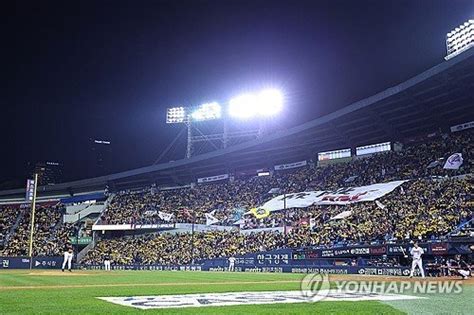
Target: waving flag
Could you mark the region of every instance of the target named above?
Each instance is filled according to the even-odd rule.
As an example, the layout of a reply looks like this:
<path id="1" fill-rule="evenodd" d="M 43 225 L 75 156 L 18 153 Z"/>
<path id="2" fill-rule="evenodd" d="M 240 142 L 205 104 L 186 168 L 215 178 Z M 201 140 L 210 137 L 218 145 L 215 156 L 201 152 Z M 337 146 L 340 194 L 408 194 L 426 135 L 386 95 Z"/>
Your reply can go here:
<path id="1" fill-rule="evenodd" d="M 258 219 L 262 219 L 268 217 L 270 215 L 270 211 L 266 209 L 262 208 L 253 208 L 249 211 Z"/>
<path id="2" fill-rule="evenodd" d="M 443 168 L 446 169 L 453 169 L 457 170 L 463 163 L 462 153 L 454 153 L 447 159 Z"/>
<path id="3" fill-rule="evenodd" d="M 232 221 L 237 221 L 241 220 L 245 212 L 245 208 L 241 207 L 237 207 L 233 209 Z"/>
<path id="4" fill-rule="evenodd" d="M 404 180 L 388 182 L 356 187 L 344 187 L 330 191 L 308 191 L 281 195 L 274 197 L 262 205 L 262 208 L 272 211 L 276 211 L 288 208 L 304 208 L 313 205 L 345 205 L 359 202 L 374 201 L 382 197 L 391 192 L 405 182 Z"/>
<path id="5" fill-rule="evenodd" d="M 220 221 L 215 217 L 214 216 L 212 213 L 207 213 L 205 214 L 206 220 L 206 225 L 211 225 L 216 223 Z"/>
<path id="6" fill-rule="evenodd" d="M 170 222 L 173 216 L 173 214 L 160 211 L 158 211 L 158 215 L 162 220 Z"/>

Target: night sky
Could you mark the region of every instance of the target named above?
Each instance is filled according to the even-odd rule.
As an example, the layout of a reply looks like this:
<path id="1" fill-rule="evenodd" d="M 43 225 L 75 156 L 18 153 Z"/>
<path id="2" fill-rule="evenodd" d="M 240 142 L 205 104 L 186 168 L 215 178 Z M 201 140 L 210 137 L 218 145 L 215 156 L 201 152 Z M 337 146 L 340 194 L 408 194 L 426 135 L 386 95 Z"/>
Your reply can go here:
<path id="1" fill-rule="evenodd" d="M 112 142 L 114 158 L 108 166 L 111 172 L 120 171 L 151 164 L 173 139 L 180 128 L 165 125 L 165 111 L 167 107 L 179 105 L 194 105 L 213 100 L 224 102 L 241 93 L 271 86 L 284 90 L 286 110 L 278 120 L 282 128 L 290 127 L 324 115 L 399 83 L 443 61 L 446 33 L 474 15 L 474 2 L 468 0 L 380 1 L 150 1 L 56 1 L 42 0 L 38 1 L 12 1 L 10 8 L 3 5 L 0 11 L 2 21 L 0 123 L 2 139 L 0 182 L 25 179 L 28 162 L 45 161 L 58 161 L 64 164 L 64 180 L 73 180 L 96 175 L 88 163 L 90 159 L 89 138 L 106 139 Z"/>

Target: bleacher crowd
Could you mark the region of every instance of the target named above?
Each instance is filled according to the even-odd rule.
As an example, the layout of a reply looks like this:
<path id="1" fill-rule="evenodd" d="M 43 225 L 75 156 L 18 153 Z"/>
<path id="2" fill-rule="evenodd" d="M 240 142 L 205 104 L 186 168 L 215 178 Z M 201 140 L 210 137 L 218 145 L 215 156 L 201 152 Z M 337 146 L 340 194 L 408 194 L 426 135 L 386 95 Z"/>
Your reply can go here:
<path id="1" fill-rule="evenodd" d="M 348 206 L 322 206 L 303 209 L 290 209 L 285 212 L 279 211 L 262 220 L 260 227 L 279 226 L 286 222 L 286 234 L 281 230 L 244 234 L 237 231 L 213 231 L 194 234 L 194 259 L 223 257 L 279 248 L 294 248 L 318 246 L 327 246 L 391 242 L 414 239 L 427 240 L 444 237 L 458 225 L 471 219 L 473 214 L 468 204 L 469 197 L 473 192 L 472 180 L 420 180 L 410 183 L 404 188 L 385 196 L 380 202 L 381 206 L 371 202 L 353 204 Z M 117 264 L 143 263 L 148 264 L 185 264 L 191 262 L 191 233 L 173 234 L 162 233 L 143 237 L 102 240 L 84 259 L 84 263 L 100 262 L 102 257 L 108 253 Z M 352 215 L 342 220 L 330 220 L 333 216 L 348 209 L 352 210 Z"/>
<path id="2" fill-rule="evenodd" d="M 402 179 L 415 179 L 449 175 L 468 174 L 474 170 L 474 145 L 472 139 L 473 131 L 466 132 L 437 137 L 421 144 L 411 145 L 399 152 L 391 151 L 353 160 L 348 163 L 331 164 L 324 167 L 309 166 L 280 172 L 275 171 L 272 177 L 256 177 L 238 178 L 233 181 L 220 182 L 215 184 L 198 185 L 194 187 L 169 190 L 161 190 L 151 189 L 138 192 L 124 192 L 117 194 L 104 215 L 102 222 L 106 224 L 140 224 L 167 223 L 159 215 L 159 211 L 174 215 L 171 222 L 193 222 L 205 225 L 205 213 L 213 212 L 220 225 L 232 225 L 237 221 L 243 209 L 248 209 L 259 206 L 272 197 L 269 192 L 273 189 L 290 193 L 314 190 L 330 190 L 350 186 L 360 186 Z M 458 170 L 445 170 L 438 161 L 448 157 L 453 153 L 462 153 L 465 162 Z"/>
<path id="3" fill-rule="evenodd" d="M 233 231 L 215 231 L 203 233 L 157 234 L 134 237 L 101 240 L 86 256 L 82 262 L 89 263 L 100 262 L 105 254 L 110 254 L 116 263 L 177 264 L 190 263 L 192 258 L 199 259 L 242 254 L 255 251 L 289 247 L 326 246 L 367 242 L 383 242 L 417 238 L 423 240 L 442 237 L 455 229 L 459 225 L 472 219 L 473 182 L 471 177 L 454 179 L 455 175 L 470 174 L 474 169 L 474 157 L 473 130 L 434 137 L 422 143 L 411 144 L 399 151 L 392 151 L 355 159 L 345 163 L 338 163 L 317 167 L 313 164 L 295 169 L 273 172 L 272 176 L 258 177 L 238 177 L 232 180 L 167 190 L 154 187 L 137 192 L 127 191 L 116 193 L 100 220 L 101 224 L 142 224 L 188 222 L 206 224 L 205 214 L 212 213 L 219 221 L 216 225 L 235 226 Z M 330 190 L 350 186 L 360 186 L 400 179 L 410 180 L 394 191 L 375 202 L 358 203 L 345 206 L 316 206 L 272 212 L 266 219 L 256 219 L 252 214 L 244 214 L 251 208 L 259 206 L 273 197 L 271 191 L 290 193 L 315 190 Z M 72 225 L 62 224 L 62 212 L 57 205 L 44 205 L 36 210 L 34 255 L 59 255 L 74 229 Z M 0 216 L 0 255 L 8 256 L 26 255 L 28 248 L 30 210 L 2 207 Z M 443 170 L 443 161 L 453 153 L 462 153 L 464 162 L 458 170 Z M 238 228 L 246 229 L 275 227 L 281 231 L 239 233 Z M 331 218 L 344 211 L 351 211 L 351 215 L 344 219 L 336 220 Z M 171 215 L 171 219 L 164 218 L 159 212 Z M 8 233 L 10 238 L 1 245 Z M 16 221 L 19 225 L 12 231 Z"/>
<path id="4" fill-rule="evenodd" d="M 50 204 L 44 204 L 38 206 L 35 212 L 35 220 L 33 250 L 33 255 L 38 256 L 47 256 L 62 255 L 66 243 L 69 242 L 69 237 L 73 232 L 73 226 L 70 224 L 62 224 L 62 217 L 63 213 L 61 206 Z M 31 222 L 31 211 L 30 207 L 20 208 L 21 207 L 14 207 L 15 217 L 19 217 L 18 225 L 0 252 L 0 256 L 28 256 Z"/>

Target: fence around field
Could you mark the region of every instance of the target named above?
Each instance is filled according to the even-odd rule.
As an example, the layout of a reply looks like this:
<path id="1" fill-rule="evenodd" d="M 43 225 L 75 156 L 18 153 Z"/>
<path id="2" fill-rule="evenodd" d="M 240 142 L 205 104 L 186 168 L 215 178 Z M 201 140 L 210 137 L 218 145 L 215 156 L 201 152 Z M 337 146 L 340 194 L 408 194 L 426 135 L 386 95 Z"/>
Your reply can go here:
<path id="1" fill-rule="evenodd" d="M 271 251 L 252 253 L 235 257 L 235 271 L 252 272 L 334 273 L 349 274 L 397 275 L 402 276 L 409 274 L 410 259 L 405 257 L 412 245 L 408 243 L 401 244 L 382 244 L 346 246 L 327 248 L 312 248 L 282 249 Z M 193 265 L 147 265 L 141 264 L 119 265 L 112 263 L 112 269 L 117 270 L 174 270 L 197 271 L 226 271 L 230 265 L 227 257 L 220 258 L 196 260 Z M 420 246 L 425 250 L 424 262 L 434 266 L 435 259 L 451 257 L 458 254 L 472 256 L 472 252 L 469 246 L 473 240 L 468 240 L 461 242 L 439 242 L 421 243 Z M 61 268 L 62 257 L 33 257 L 31 261 L 30 257 L 0 257 L 0 269 L 20 269 L 35 268 Z M 102 269 L 103 265 L 98 261 L 97 264 L 89 265 L 75 264 L 76 268 L 91 269 Z"/>

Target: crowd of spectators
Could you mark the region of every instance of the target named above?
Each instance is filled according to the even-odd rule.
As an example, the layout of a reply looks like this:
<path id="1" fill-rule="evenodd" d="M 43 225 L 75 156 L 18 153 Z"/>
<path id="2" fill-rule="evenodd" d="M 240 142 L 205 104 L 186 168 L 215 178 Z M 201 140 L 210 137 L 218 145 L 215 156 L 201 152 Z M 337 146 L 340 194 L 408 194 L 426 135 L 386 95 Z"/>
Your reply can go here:
<path id="1" fill-rule="evenodd" d="M 293 248 L 358 244 L 393 242 L 412 239 L 427 240 L 444 237 L 458 225 L 473 218 L 472 208 L 468 205 L 469 197 L 473 192 L 473 181 L 468 179 L 458 180 L 454 179 L 434 180 L 426 179 L 410 182 L 384 197 L 378 205 L 373 202 L 358 203 L 347 206 L 321 206 L 302 209 L 290 209 L 285 212 L 279 211 L 260 221 L 264 222 L 263 228 L 271 224 L 275 226 L 287 224 L 286 233 L 279 231 L 254 232 L 245 234 L 236 229 L 232 231 L 213 231 L 197 233 L 193 236 L 189 233 L 173 234 L 166 233 L 106 240 L 99 242 L 93 251 L 89 252 L 83 262 L 87 264 L 100 263 L 103 256 L 109 253 L 117 264 L 182 264 L 191 263 L 193 257 L 197 260 L 207 258 L 216 258 L 282 248 Z M 344 219 L 331 220 L 336 214 L 349 209 L 353 214 Z M 191 239 L 194 239 L 194 250 L 192 250 Z"/>
<path id="2" fill-rule="evenodd" d="M 4 243 L 6 242 L 8 234 L 9 234 L 14 224 L 15 223 L 20 211 L 19 207 L 9 206 L 11 205 L 0 206 L 0 251 L 4 249 Z"/>
<path id="3" fill-rule="evenodd" d="M 69 224 L 63 224 L 62 221 L 63 210 L 61 206 L 55 205 L 39 205 L 35 212 L 35 222 L 33 244 L 33 255 L 40 256 L 44 256 L 61 255 L 67 242 L 69 242 L 69 236 L 73 230 L 73 226 Z M 28 256 L 31 222 L 31 209 L 29 208 L 16 209 L 20 211 L 21 219 L 17 228 L 0 253 L 0 255 L 7 256 Z"/>
<path id="4" fill-rule="evenodd" d="M 103 224 L 143 224 L 166 223 L 159 215 L 159 211 L 174 215 L 171 222 L 195 222 L 199 224 L 205 224 L 205 213 L 212 212 L 219 221 L 219 225 L 232 225 L 238 220 L 243 208 L 247 210 L 261 205 L 273 196 L 268 193 L 274 188 L 289 193 L 313 190 L 330 190 L 348 186 L 360 186 L 400 179 L 413 179 L 443 176 L 452 176 L 471 173 L 473 169 L 474 153 L 474 145 L 472 139 L 472 130 L 448 135 L 439 136 L 421 144 L 413 144 L 398 152 L 392 151 L 355 159 L 347 163 L 338 163 L 320 167 L 312 165 L 293 170 L 275 171 L 273 176 L 238 178 L 212 184 L 195 185 L 194 187 L 168 190 L 150 189 L 138 192 L 122 192 L 117 194 L 102 218 Z M 453 153 L 462 153 L 465 163 L 457 170 L 443 170 L 443 161 Z"/>
<path id="5" fill-rule="evenodd" d="M 212 213 L 220 221 L 216 224 L 238 226 L 242 229 L 278 227 L 283 227 L 286 233 L 272 231 L 243 234 L 237 230 L 188 234 L 155 234 L 134 238 L 103 240 L 84 258 L 86 263 L 98 262 L 108 251 L 116 263 L 160 263 L 167 264 L 190 263 L 193 251 L 195 259 L 221 257 L 257 251 L 288 247 L 325 246 L 366 242 L 379 242 L 418 238 L 425 240 L 444 236 L 461 224 L 472 219 L 472 204 L 473 187 L 472 178 L 452 179 L 456 175 L 472 173 L 474 157 L 473 130 L 436 136 L 421 144 L 411 144 L 399 151 L 391 151 L 349 161 L 318 167 L 311 163 L 304 167 L 290 170 L 273 172 L 272 176 L 258 177 L 239 177 L 224 181 L 168 190 L 153 187 L 139 192 L 121 192 L 116 194 L 100 219 L 102 224 L 142 224 L 186 222 L 206 223 L 205 214 Z M 244 215 L 250 208 L 257 207 L 274 196 L 268 192 L 275 189 L 287 193 L 315 190 L 330 190 L 348 186 L 360 186 L 400 179 L 410 180 L 394 191 L 380 199 L 378 204 L 373 202 L 358 203 L 345 206 L 313 206 L 303 209 L 290 209 L 274 212 L 266 219 L 257 219 L 251 215 Z M 72 225 L 62 224 L 63 209 L 55 205 L 42 205 L 36 211 L 34 249 L 34 255 L 59 255 L 70 236 L 76 234 Z M 10 230 L 16 219 L 21 216 L 19 226 L 0 250 L 0 256 L 27 255 L 30 226 L 30 211 L 3 207 L 0 212 L 0 242 Z M 462 153 L 465 163 L 457 170 L 446 170 L 442 167 L 445 159 L 454 153 Z M 330 220 L 336 215 L 350 209 L 351 215 L 343 220 Z M 159 212 L 173 215 L 171 221 L 165 220 Z M 195 246 L 190 246 L 193 237 Z"/>
<path id="6" fill-rule="evenodd" d="M 409 238 L 437 238 L 445 235 L 451 231 L 458 225 L 472 219 L 472 208 L 470 199 L 474 192 L 472 179 L 424 179 L 407 182 L 393 192 L 380 199 L 379 204 L 371 202 L 356 203 L 344 206 L 312 206 L 307 208 L 273 212 L 270 216 L 264 219 L 257 219 L 251 214 L 245 214 L 242 229 L 271 227 L 308 225 L 312 223 L 314 229 L 321 231 L 318 235 L 318 242 L 357 241 L 361 239 L 380 240 L 387 240 Z M 352 215 L 343 220 L 332 220 L 330 219 L 343 211 L 352 211 Z"/>
<path id="7" fill-rule="evenodd" d="M 167 233 L 147 235 L 139 237 L 133 237 L 105 240 L 99 242 L 94 249 L 87 254 L 81 262 L 85 264 L 92 264 L 101 262 L 105 254 L 110 255 L 115 264 L 131 264 L 135 263 L 146 264 L 187 264 L 192 262 L 192 257 L 197 261 L 201 259 L 224 257 L 239 255 L 251 252 L 276 249 L 285 247 L 285 235 L 281 233 L 271 232 L 262 232 L 246 234 L 239 233 L 238 231 L 213 231 L 196 233 L 193 236 L 189 233 L 171 234 Z M 193 238 L 194 246 L 190 243 Z"/>

